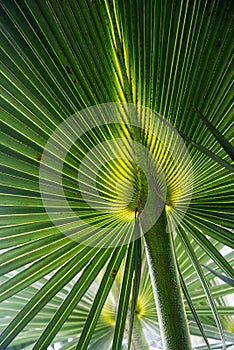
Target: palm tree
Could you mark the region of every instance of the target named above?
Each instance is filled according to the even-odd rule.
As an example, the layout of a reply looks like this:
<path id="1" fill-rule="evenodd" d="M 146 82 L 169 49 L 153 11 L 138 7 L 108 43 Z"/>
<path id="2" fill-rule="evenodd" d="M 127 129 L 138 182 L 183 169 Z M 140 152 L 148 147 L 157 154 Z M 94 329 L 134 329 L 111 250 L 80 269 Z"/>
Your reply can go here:
<path id="1" fill-rule="evenodd" d="M 0 309 L 1 349 L 46 349 L 59 343 L 63 349 L 160 349 L 191 349 L 191 335 L 204 338 L 204 344 L 196 346 L 196 338 L 192 337 L 193 347 L 199 349 L 224 349 L 233 347 L 233 308 L 226 299 L 233 294 L 233 163 L 232 129 L 233 125 L 232 101 L 233 53 L 233 2 L 228 0 L 177 1 L 71 0 L 1 0 L 1 55 L 2 73 L 1 146 L 2 171 L 1 176 L 1 264 Z M 136 143 L 151 151 L 151 159 L 135 146 Z M 149 170 L 148 177 L 138 164 Z M 140 125 L 131 123 L 135 115 Z M 145 212 L 148 197 L 153 198 Z M 77 185 L 77 178 L 80 171 L 82 177 Z M 96 184 L 92 183 L 93 172 Z"/>

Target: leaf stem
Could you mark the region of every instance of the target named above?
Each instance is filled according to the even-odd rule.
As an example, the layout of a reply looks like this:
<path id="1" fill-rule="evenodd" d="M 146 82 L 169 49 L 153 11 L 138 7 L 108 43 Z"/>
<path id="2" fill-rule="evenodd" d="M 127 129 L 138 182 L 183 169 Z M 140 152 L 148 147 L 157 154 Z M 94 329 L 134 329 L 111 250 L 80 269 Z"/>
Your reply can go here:
<path id="1" fill-rule="evenodd" d="M 156 305 L 158 314 L 161 333 L 165 350 L 192 350 L 187 320 L 183 303 L 177 268 L 172 242 L 172 235 L 166 230 L 167 222 L 165 208 L 157 221 L 145 235 L 145 242 L 148 262 L 149 264 L 151 277 Z"/>

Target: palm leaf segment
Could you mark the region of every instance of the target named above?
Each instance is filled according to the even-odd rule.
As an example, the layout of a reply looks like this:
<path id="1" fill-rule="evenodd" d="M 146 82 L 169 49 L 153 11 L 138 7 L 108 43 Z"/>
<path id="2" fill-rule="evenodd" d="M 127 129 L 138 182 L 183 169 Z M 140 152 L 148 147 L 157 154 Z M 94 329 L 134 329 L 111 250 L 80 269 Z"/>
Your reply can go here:
<path id="1" fill-rule="evenodd" d="M 1 52 L 2 74 L 1 145 L 1 250 L 1 266 L 2 284 L 0 289 L 1 309 L 1 348 L 13 346 L 40 349 L 61 341 L 64 349 L 84 349 L 90 344 L 90 349 L 108 349 L 112 343 L 115 349 L 125 348 L 131 333 L 136 348 L 146 348 L 157 341 L 158 330 L 147 266 L 144 261 L 133 329 L 129 334 L 125 321 L 129 316 L 132 282 L 139 273 L 134 257 L 136 241 L 127 246 L 108 249 L 86 247 L 64 236 L 59 229 L 65 225 L 57 210 L 57 226 L 53 225 L 43 206 L 39 188 L 39 167 L 42 153 L 48 139 L 55 129 L 69 116 L 86 107 L 109 102 L 127 102 L 148 107 L 160 114 L 185 136 L 230 164 L 230 160 L 216 139 L 191 107 L 195 106 L 228 142 L 232 143 L 233 118 L 231 112 L 233 29 L 233 1 L 113 1 L 3 1 L 1 3 Z M 174 243 L 184 291 L 191 333 L 220 340 L 225 336 L 227 346 L 231 340 L 233 308 L 226 306 L 224 297 L 233 291 L 230 285 L 216 285 L 213 274 L 202 268 L 203 263 L 233 279 L 233 253 L 221 253 L 224 246 L 233 247 L 232 217 L 233 189 L 233 176 L 230 170 L 193 146 L 187 144 L 193 163 L 194 181 L 193 197 L 183 222 L 174 234 Z M 71 151 L 65 178 L 69 202 L 74 210 L 80 207 L 74 182 L 73 171 L 77 154 L 74 147 Z M 116 163 L 104 171 L 120 174 Z M 110 175 L 106 181 L 115 181 Z M 67 229 L 74 230 L 71 222 Z M 222 348 L 218 343 L 213 348 Z"/>

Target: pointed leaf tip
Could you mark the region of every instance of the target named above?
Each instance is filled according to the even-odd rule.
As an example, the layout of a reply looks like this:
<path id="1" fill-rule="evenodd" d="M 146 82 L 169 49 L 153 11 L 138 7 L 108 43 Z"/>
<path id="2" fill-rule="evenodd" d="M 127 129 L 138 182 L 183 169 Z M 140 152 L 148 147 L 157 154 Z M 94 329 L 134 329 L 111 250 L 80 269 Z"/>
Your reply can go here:
<path id="1" fill-rule="evenodd" d="M 227 284 L 231 286 L 232 287 L 234 287 L 234 279 L 226 276 L 212 269 L 206 265 L 201 265 L 204 267 L 212 273 L 217 277 L 223 281 Z"/>

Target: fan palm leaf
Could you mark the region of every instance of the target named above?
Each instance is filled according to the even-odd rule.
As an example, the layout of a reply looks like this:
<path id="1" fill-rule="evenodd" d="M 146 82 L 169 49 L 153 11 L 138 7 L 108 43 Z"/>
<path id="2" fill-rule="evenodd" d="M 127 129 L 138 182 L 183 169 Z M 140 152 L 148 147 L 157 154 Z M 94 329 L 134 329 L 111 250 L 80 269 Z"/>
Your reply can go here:
<path id="1" fill-rule="evenodd" d="M 1 349 L 45 349 L 58 342 L 65 349 L 121 349 L 160 348 L 161 342 L 158 318 L 144 245 L 144 236 L 123 246 L 105 248 L 86 245 L 69 238 L 77 232 L 77 223 L 70 214 L 62 215 L 61 199 L 56 190 L 57 183 L 54 176 L 58 157 L 53 160 L 48 176 L 54 190 L 50 203 L 53 214 L 53 222 L 45 209 L 40 190 L 40 168 L 43 163 L 43 152 L 53 132 L 72 115 L 87 108 L 115 102 L 132 104 L 149 108 L 166 123 L 170 123 L 184 137 L 193 165 L 193 191 L 189 206 L 181 224 L 173 230 L 173 245 L 184 293 L 184 303 L 191 335 L 204 337 L 205 345 L 193 345 L 197 349 L 219 349 L 233 347 L 233 307 L 227 303 L 227 298 L 233 295 L 233 288 L 227 284 L 220 284 L 211 270 L 233 280 L 234 247 L 233 228 L 233 162 L 224 149 L 227 145 L 230 153 L 233 147 L 233 120 L 232 99 L 233 77 L 233 2 L 228 0 L 176 1 L 150 1 L 40 0 L 0 0 L 1 29 L 1 150 L 1 207 L 0 216 L 1 234 L 0 339 Z M 63 166 L 63 181 L 66 196 L 73 211 L 86 215 L 77 186 L 77 172 L 83 156 L 96 144 L 120 135 L 133 135 L 138 140 L 138 129 L 123 129 L 115 125 L 109 128 L 98 128 L 70 147 Z M 175 221 L 173 200 L 183 202 L 186 192 L 182 197 L 175 191 L 183 183 L 189 186 L 189 178 L 180 162 L 181 172 L 176 169 L 166 150 L 151 135 L 145 145 L 153 150 L 157 144 L 158 156 L 164 171 L 169 191 L 167 206 L 167 216 Z M 108 162 L 97 176 L 99 193 L 113 201 L 117 199 L 115 183 L 126 177 L 133 181 L 134 166 L 129 162 L 121 163 L 120 159 L 114 163 Z M 135 232 L 137 215 L 130 202 L 128 210 L 95 219 L 96 212 L 88 213 L 90 219 L 118 226 L 123 222 L 126 232 Z M 117 205 L 129 203 L 130 188 L 122 182 Z M 64 134 L 56 142 L 63 147 L 70 137 Z M 159 157 L 159 150 L 167 160 Z M 217 342 L 212 345 L 210 338 Z"/>

